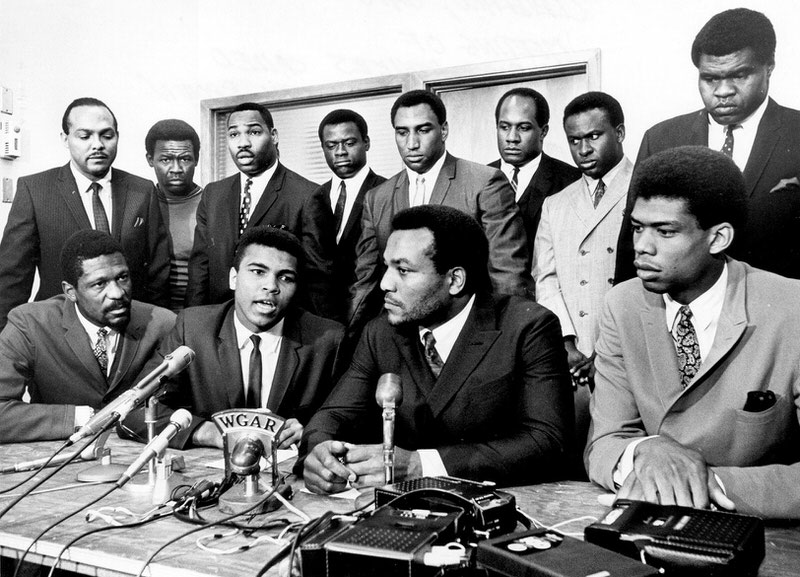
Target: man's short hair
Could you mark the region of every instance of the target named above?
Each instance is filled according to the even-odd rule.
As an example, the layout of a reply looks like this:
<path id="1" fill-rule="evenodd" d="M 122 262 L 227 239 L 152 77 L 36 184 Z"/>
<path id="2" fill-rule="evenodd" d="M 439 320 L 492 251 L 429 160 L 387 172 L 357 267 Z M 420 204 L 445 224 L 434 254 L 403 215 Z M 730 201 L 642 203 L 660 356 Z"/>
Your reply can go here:
<path id="1" fill-rule="evenodd" d="M 264 121 L 268 129 L 271 130 L 274 128 L 274 122 L 271 114 L 267 107 L 261 104 L 252 102 L 244 102 L 234 107 L 230 112 L 227 119 L 229 119 L 231 114 L 242 111 L 255 111 L 259 113 Z"/>
<path id="2" fill-rule="evenodd" d="M 499 123 L 499 115 L 503 102 L 509 98 L 515 96 L 524 98 L 528 98 L 534 101 L 535 105 L 535 119 L 540 129 L 548 124 L 550 119 L 550 111 L 549 106 L 544 96 L 537 91 L 526 87 L 516 87 L 503 94 L 496 105 L 495 114 L 495 121 Z"/>
<path id="3" fill-rule="evenodd" d="M 246 229 L 237 244 L 233 265 L 234 269 L 238 270 L 247 248 L 252 245 L 258 245 L 275 248 L 277 250 L 287 253 L 296 258 L 298 275 L 305 264 L 305 252 L 298 238 L 290 232 L 281 228 L 268 225 L 262 225 Z"/>
<path id="4" fill-rule="evenodd" d="M 103 102 L 97 98 L 89 97 L 82 97 L 74 100 L 68 105 L 62 117 L 62 132 L 65 134 L 69 134 L 69 124 L 68 119 L 71 112 L 74 108 L 84 106 L 92 106 L 103 107 L 111 114 L 114 125 L 114 130 L 118 132 L 118 127 L 117 120 L 112 110 Z"/>
<path id="5" fill-rule="evenodd" d="M 392 219 L 392 231 L 405 230 L 426 229 L 430 230 L 434 238 L 432 249 L 428 255 L 432 260 L 436 271 L 441 275 L 455 267 L 463 267 L 466 272 L 465 291 L 470 294 L 478 292 L 485 293 L 491 292 L 491 283 L 488 271 L 489 245 L 484 231 L 475 219 L 463 212 L 452 207 L 440 205 L 421 205 L 398 212 Z"/>
<path id="6" fill-rule="evenodd" d="M 184 141 L 188 140 L 192 143 L 195 159 L 199 158 L 200 144 L 200 139 L 193 127 L 183 120 L 177 119 L 165 119 L 157 122 L 151 127 L 146 136 L 145 143 L 146 153 L 153 157 L 156 142 L 161 141 Z"/>
<path id="7" fill-rule="evenodd" d="M 744 8 L 736 8 L 721 12 L 712 17 L 703 27 L 697 35 L 692 45 L 691 56 L 693 64 L 698 68 L 701 55 L 724 56 L 749 47 L 753 50 L 758 61 L 762 64 L 773 64 L 776 45 L 776 37 L 774 29 L 769 19 L 762 13 Z"/>
<path id="8" fill-rule="evenodd" d="M 336 125 L 351 122 L 355 124 L 363 140 L 368 139 L 368 127 L 366 121 L 361 115 L 354 111 L 349 109 L 336 109 L 327 114 L 320 123 L 318 130 L 319 141 L 323 142 L 323 131 L 326 126 Z"/>
<path id="9" fill-rule="evenodd" d="M 704 230 L 723 222 L 729 222 L 736 231 L 745 225 L 747 214 L 747 194 L 743 175 L 734 162 L 722 153 L 703 146 L 682 146 L 658 153 L 648 158 L 638 166 L 631 183 L 631 189 L 636 198 L 648 199 L 656 197 L 668 199 L 684 200 L 688 210 L 697 220 L 700 227 Z"/>
<path id="10" fill-rule="evenodd" d="M 624 116 L 622 108 L 619 102 L 613 97 L 607 93 L 596 91 L 590 91 L 574 98 L 565 108 L 563 122 L 565 123 L 568 118 L 575 115 L 595 109 L 604 110 L 613 128 L 624 123 Z"/>
<path id="11" fill-rule="evenodd" d="M 78 280 L 83 274 L 83 262 L 97 257 L 119 253 L 125 255 L 121 244 L 107 233 L 91 229 L 83 229 L 70 236 L 62 249 L 60 259 L 62 280 L 77 288 Z"/>
<path id="12" fill-rule="evenodd" d="M 446 121 L 446 108 L 443 102 L 439 96 L 426 90 L 419 89 L 406 92 L 400 95 L 393 104 L 391 110 L 391 122 L 393 127 L 397 110 L 402 107 L 403 108 L 413 107 L 422 104 L 426 104 L 430 106 L 437 118 L 440 125 L 443 125 Z"/>

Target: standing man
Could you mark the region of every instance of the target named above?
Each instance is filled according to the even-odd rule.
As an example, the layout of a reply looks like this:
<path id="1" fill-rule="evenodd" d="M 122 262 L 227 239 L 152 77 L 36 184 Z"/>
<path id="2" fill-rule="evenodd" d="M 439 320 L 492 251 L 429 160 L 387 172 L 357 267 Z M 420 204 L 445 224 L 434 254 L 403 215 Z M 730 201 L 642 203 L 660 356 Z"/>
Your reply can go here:
<path id="1" fill-rule="evenodd" d="M 93 413 L 136 384 L 138 375 L 163 338 L 173 327 L 175 315 L 166 309 L 132 300 L 132 280 L 121 245 L 107 234 L 89 229 L 78 231 L 68 239 L 60 256 L 60 265 L 63 293 L 43 301 L 23 304 L 10 311 L 7 324 L 0 335 L 0 443 L 65 439 L 90 419 Z M 30 395 L 30 402 L 22 401 L 26 390 Z"/>
<path id="2" fill-rule="evenodd" d="M 42 300 L 60 293 L 62 280 L 58 257 L 67 239 L 78 230 L 93 229 L 109 233 L 120 242 L 131 276 L 135 299 L 166 306 L 168 302 L 169 253 L 168 238 L 151 182 L 111 167 L 117 153 L 118 135 L 116 116 L 104 103 L 94 98 L 79 98 L 68 105 L 62 119 L 62 141 L 72 157 L 67 165 L 20 178 L 0 247 L 0 328 L 5 325 L 8 313 L 12 308 L 29 300 L 36 270 L 41 281 L 35 300 Z"/>
<path id="3" fill-rule="evenodd" d="M 704 109 L 659 123 L 646 132 L 641 145 L 637 163 L 660 151 L 683 145 L 702 145 L 722 152 L 732 158 L 744 175 L 748 201 L 748 221 L 738 232 L 730 254 L 756 267 L 794 278 L 800 278 L 800 244 L 797 240 L 797 231 L 800 226 L 800 111 L 781 106 L 768 97 L 769 83 L 775 64 L 776 37 L 771 23 L 764 14 L 743 8 L 737 8 L 717 14 L 708 21 L 695 38 L 690 55 L 699 75 L 698 85 Z M 620 239 L 617 266 L 617 282 L 635 276 L 630 223 L 627 218 Z M 628 213 L 635 199 L 628 197 Z"/>
<path id="4" fill-rule="evenodd" d="M 368 311 L 367 301 L 378 285 L 385 268 L 383 256 L 391 230 L 391 222 L 394 215 L 405 208 L 427 204 L 447 205 L 463 211 L 480 223 L 489 241 L 489 273 L 496 293 L 525 295 L 532 287 L 528 266 L 529 258 L 524 228 L 510 185 L 500 171 L 446 154 L 445 143 L 448 133 L 445 105 L 438 96 L 425 90 L 414 90 L 401 95 L 392 106 L 391 117 L 397 146 L 406 168 L 367 194 L 363 207 L 362 234 L 357 247 L 356 283 L 351 291 L 350 326 L 362 326 L 375 311 Z"/>
<path id="5" fill-rule="evenodd" d="M 589 92 L 577 97 L 568 104 L 564 113 L 564 128 L 574 161 L 584 176 L 561 191 L 545 199 L 535 243 L 533 272 L 537 302 L 554 312 L 559 317 L 575 389 L 577 447 L 583 449 L 589 425 L 589 398 L 594 376 L 594 346 L 597 336 L 599 316 L 605 295 L 612 286 L 615 261 L 614 251 L 622 222 L 624 205 L 634 165 L 623 154 L 625 131 L 623 111 L 618 101 L 609 95 L 601 92 Z"/>
<path id="6" fill-rule="evenodd" d="M 371 321 L 366 327 L 349 368 L 308 425 L 300 448 L 306 485 L 316 493 L 343 491 L 348 480 L 358 488 L 384 484 L 381 436 L 381 408 L 375 403 L 376 385 L 382 374 L 395 372 L 401 379 L 402 401 L 397 408 L 395 430 L 397 479 L 446 474 L 482 481 L 487 480 L 509 485 L 563 477 L 563 467 L 572 437 L 572 411 L 567 366 L 556 316 L 530 300 L 512 296 L 492 297 L 487 269 L 489 245 L 480 225 L 464 212 L 447 206 L 423 205 L 399 212 L 392 218 L 392 231 L 383 256 L 388 267 L 381 281 L 386 313 Z"/>
<path id="7" fill-rule="evenodd" d="M 318 134 L 326 162 L 333 173 L 333 178 L 321 186 L 322 191 L 330 201 L 330 205 L 333 212 L 336 237 L 336 256 L 334 266 L 334 281 L 338 302 L 345 303 L 351 286 L 355 283 L 356 246 L 361 233 L 362 206 L 367 191 L 384 182 L 385 178 L 374 173 L 367 164 L 367 152 L 370 147 L 367 123 L 361 115 L 349 109 L 337 109 L 327 114 L 320 123 Z"/>
<path id="8" fill-rule="evenodd" d="M 200 141 L 196 131 L 186 122 L 176 119 L 157 121 L 148 132 L 145 139 L 146 157 L 149 165 L 154 169 L 157 180 L 157 194 L 161 212 L 169 233 L 170 241 L 170 307 L 174 312 L 183 308 L 188 280 L 188 260 L 191 252 L 196 221 L 196 213 L 202 194 L 202 188 L 193 181 L 194 173 L 199 159 Z"/>
<path id="9" fill-rule="evenodd" d="M 332 276 L 335 241 L 331 208 L 328 200 L 315 184 L 283 166 L 278 159 L 278 134 L 268 108 L 256 103 L 241 103 L 228 116 L 227 133 L 229 152 L 239 170 L 237 174 L 207 185 L 198 208 L 194 242 L 189 262 L 189 280 L 186 299 L 187 306 L 225 302 L 234 296 L 227 281 L 239 237 L 249 226 L 266 225 L 285 228 L 300 239 L 306 255 L 305 286 L 300 298 L 301 305 L 322 316 L 335 319 L 338 311 L 332 289 Z"/>
<path id="10" fill-rule="evenodd" d="M 541 214 L 542 204 L 545 198 L 563 189 L 580 177 L 581 172 L 576 168 L 549 156 L 542 151 L 544 139 L 548 135 L 550 114 L 549 106 L 543 95 L 531 88 L 519 87 L 508 91 L 499 99 L 495 112 L 497 135 L 497 146 L 502 157 L 488 166 L 500 169 L 510 182 L 525 226 L 529 250 L 532 255 L 535 248 L 534 242 Z"/>

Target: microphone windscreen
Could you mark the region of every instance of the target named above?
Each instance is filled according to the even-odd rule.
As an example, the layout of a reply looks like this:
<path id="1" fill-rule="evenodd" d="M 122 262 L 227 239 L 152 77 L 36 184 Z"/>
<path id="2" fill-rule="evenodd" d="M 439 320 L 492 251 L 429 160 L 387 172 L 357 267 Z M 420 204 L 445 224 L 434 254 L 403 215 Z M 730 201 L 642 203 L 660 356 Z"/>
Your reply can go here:
<path id="1" fill-rule="evenodd" d="M 169 421 L 179 427 L 179 430 L 183 430 L 189 427 L 192 421 L 192 415 L 188 410 L 184 409 L 178 409 L 172 413 Z"/>
<path id="2" fill-rule="evenodd" d="M 379 378 L 376 390 L 376 400 L 379 406 L 383 407 L 385 403 L 394 403 L 395 406 L 399 406 L 402 403 L 403 395 L 400 376 L 394 373 L 385 373 Z"/>

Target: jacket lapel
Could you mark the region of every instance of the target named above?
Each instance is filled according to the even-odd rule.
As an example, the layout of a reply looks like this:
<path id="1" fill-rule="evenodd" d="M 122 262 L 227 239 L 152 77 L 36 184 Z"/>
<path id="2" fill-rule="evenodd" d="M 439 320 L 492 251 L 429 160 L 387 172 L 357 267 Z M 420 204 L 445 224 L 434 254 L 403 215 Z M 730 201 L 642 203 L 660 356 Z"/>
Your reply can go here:
<path id="1" fill-rule="evenodd" d="M 446 196 L 452 182 L 456 177 L 456 158 L 445 152 L 446 156 L 439 175 L 437 179 L 430 197 L 429 204 L 441 205 Z"/>
<path id="2" fill-rule="evenodd" d="M 93 353 L 89 338 L 75 311 L 75 305 L 69 299 L 65 299 L 62 306 L 62 325 L 64 332 L 64 338 L 67 345 L 86 370 L 87 377 L 86 381 L 89 386 L 98 391 L 104 396 L 108 389 L 108 384 Z"/>
<path id="3" fill-rule="evenodd" d="M 230 367 L 231 372 L 236 372 L 222 384 L 225 388 L 229 408 L 243 407 L 245 403 L 241 361 L 233 322 L 234 308 L 231 304 L 221 324 L 217 337 L 217 362 L 219 367 Z"/>
<path id="4" fill-rule="evenodd" d="M 60 168 L 58 176 L 59 184 L 59 193 L 62 197 L 69 211 L 75 219 L 81 229 L 91 229 L 91 223 L 81 200 L 80 193 L 77 189 L 77 185 L 68 164 Z"/>
<path id="5" fill-rule="evenodd" d="M 759 180 L 779 140 L 778 134 L 781 124 L 780 114 L 776 103 L 770 98 L 762 118 L 759 124 L 751 152 L 743 174 L 749 195 L 752 195 Z"/>
<path id="6" fill-rule="evenodd" d="M 271 386 L 267 406 L 271 411 L 278 412 L 282 402 L 294 379 L 294 375 L 299 363 L 299 355 L 303 340 L 299 325 L 293 314 L 285 320 L 277 364 Z"/>
<path id="7" fill-rule="evenodd" d="M 409 194 L 409 183 L 407 171 L 404 167 L 399 174 L 395 186 L 393 200 L 394 212 L 395 214 L 400 211 L 410 207 Z"/>
<path id="8" fill-rule="evenodd" d="M 658 294 L 648 292 L 642 287 L 645 292 L 645 305 L 641 312 L 642 330 L 644 337 L 644 345 L 647 352 L 653 384 L 663 406 L 668 407 L 678 398 L 683 391 L 680 380 L 677 356 L 673 340 L 666 326 L 665 307 L 662 296 Z"/>
<path id="9" fill-rule="evenodd" d="M 141 342 L 141 337 L 146 329 L 147 320 L 139 318 L 138 310 L 132 302 L 131 307 L 131 318 L 124 332 L 119 335 L 119 344 L 115 358 L 114 365 L 114 371 L 109 377 L 109 383 L 108 387 L 110 391 L 119 385 L 122 379 L 127 375 L 133 361 L 139 349 Z"/>
<path id="10" fill-rule="evenodd" d="M 393 331 L 393 338 L 403 361 L 401 365 L 409 368 L 409 376 L 426 398 L 430 395 L 433 390 L 436 381 L 429 367 L 425 361 L 416 327 L 409 327 L 408 329 Z"/>
<path id="11" fill-rule="evenodd" d="M 282 164 L 278 163 L 275 172 L 269 181 L 258 203 L 252 210 L 247 227 L 256 226 L 261 220 L 275 202 L 283 186 L 286 175 L 286 172 Z"/>
<path id="12" fill-rule="evenodd" d="M 124 217 L 128 196 L 128 188 L 126 179 L 122 176 L 120 172 L 112 170 L 112 192 L 113 196 L 112 205 L 112 221 L 111 228 L 112 236 L 119 241 L 121 238 L 121 232 L 122 226 L 125 221 Z"/>
<path id="13" fill-rule="evenodd" d="M 589 235 L 606 216 L 612 209 L 616 210 L 617 203 L 623 198 L 627 198 L 628 186 L 633 169 L 633 165 L 627 157 L 623 157 L 622 165 L 613 180 L 608 187 L 598 206 L 595 208 L 590 201 L 587 201 L 591 207 L 587 214 L 592 215 L 588 222 L 588 227 L 584 238 Z"/>
<path id="14" fill-rule="evenodd" d="M 353 233 L 353 229 L 357 226 L 361 218 L 361 210 L 366 192 L 373 187 L 374 172 L 370 169 L 368 174 L 356 196 L 353 206 L 346 222 L 344 228 L 341 238 L 343 240 L 347 238 Z M 330 187 L 327 191 L 330 192 Z"/>

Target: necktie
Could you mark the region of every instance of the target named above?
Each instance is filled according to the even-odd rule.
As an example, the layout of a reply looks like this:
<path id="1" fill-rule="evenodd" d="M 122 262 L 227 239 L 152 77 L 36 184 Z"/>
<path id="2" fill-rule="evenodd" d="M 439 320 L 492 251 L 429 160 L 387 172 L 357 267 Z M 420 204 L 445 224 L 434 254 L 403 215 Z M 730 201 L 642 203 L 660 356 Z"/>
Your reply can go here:
<path id="1" fill-rule="evenodd" d="M 600 179 L 596 187 L 594 195 L 593 204 L 594 208 L 596 208 L 604 195 L 606 190 L 606 186 L 604 182 Z"/>
<path id="2" fill-rule="evenodd" d="M 423 334 L 424 346 L 424 351 L 427 363 L 435 377 L 438 377 L 441 372 L 444 363 L 435 347 L 436 341 L 432 332 L 429 330 Z"/>
<path id="3" fill-rule="evenodd" d="M 679 315 L 676 327 L 676 347 L 681 375 L 681 384 L 685 389 L 697 372 L 701 363 L 700 351 L 695 330 L 691 322 L 692 312 L 688 305 L 684 305 L 679 310 Z"/>
<path id="4" fill-rule="evenodd" d="M 338 233 L 342 225 L 343 218 L 346 201 L 346 185 L 344 180 L 342 180 L 339 187 L 339 194 L 334 209 L 334 216 L 335 232 Z"/>
<path id="5" fill-rule="evenodd" d="M 250 213 L 251 197 L 250 190 L 252 183 L 252 178 L 247 178 L 245 185 L 244 191 L 242 196 L 242 200 L 239 221 L 239 237 L 243 234 L 249 220 Z"/>
<path id="6" fill-rule="evenodd" d="M 512 188 L 516 194 L 518 190 L 518 179 L 519 169 L 518 167 L 514 167 L 512 173 L 511 184 Z"/>
<path id="7" fill-rule="evenodd" d="M 92 193 L 92 202 L 95 227 L 96 230 L 110 234 L 110 227 L 107 215 L 99 195 L 99 193 L 102 187 L 98 182 L 92 182 L 90 186 Z"/>
<path id="8" fill-rule="evenodd" d="M 247 386 L 246 403 L 246 408 L 260 408 L 261 404 L 262 368 L 260 345 L 261 338 L 257 335 L 251 335 L 250 339 L 253 345 L 249 362 L 249 374 Z"/>
<path id="9" fill-rule="evenodd" d="M 411 203 L 411 207 L 419 206 L 425 204 L 425 178 L 422 176 L 417 176 L 416 181 L 416 188 L 414 196 Z"/>
<path id="10" fill-rule="evenodd" d="M 94 355 L 101 369 L 104 376 L 107 376 L 108 363 L 107 346 L 107 340 L 108 330 L 105 328 L 100 328 L 97 332 L 97 341 L 93 350 Z"/>
<path id="11" fill-rule="evenodd" d="M 735 124 L 731 124 L 726 127 L 726 134 L 724 143 L 721 152 L 730 158 L 732 158 L 732 156 L 734 145 L 734 131 L 739 125 Z"/>

